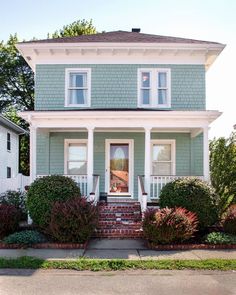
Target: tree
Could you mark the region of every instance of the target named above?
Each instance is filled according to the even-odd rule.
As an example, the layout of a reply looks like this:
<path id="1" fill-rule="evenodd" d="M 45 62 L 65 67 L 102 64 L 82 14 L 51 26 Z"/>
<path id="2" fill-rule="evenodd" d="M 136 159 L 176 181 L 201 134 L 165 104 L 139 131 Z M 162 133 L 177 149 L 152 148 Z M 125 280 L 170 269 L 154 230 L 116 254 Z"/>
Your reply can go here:
<path id="1" fill-rule="evenodd" d="M 0 44 L 0 113 L 8 109 L 8 107 L 13 106 L 18 110 L 34 110 L 34 77 L 33 73 L 31 69 L 16 48 L 15 45 L 18 41 L 17 34 L 11 36 L 5 45 L 2 41 Z"/>
<path id="2" fill-rule="evenodd" d="M 226 210 L 231 203 L 236 203 L 236 133 L 232 133 L 229 138 L 223 138 L 215 139 L 210 142 L 210 161 L 211 181 L 213 186 L 220 197 L 220 206 L 222 209 L 222 213 Z"/>
<path id="3" fill-rule="evenodd" d="M 83 20 L 79 20 L 72 23 L 68 25 L 62 26 L 64 27 L 60 30 L 59 31 L 55 31 L 52 35 L 48 34 L 48 38 L 52 38 L 69 37 L 81 35 L 85 35 L 94 34 L 96 33 L 96 28 L 93 26 L 92 21 L 93 20 L 87 21 L 84 18 Z"/>

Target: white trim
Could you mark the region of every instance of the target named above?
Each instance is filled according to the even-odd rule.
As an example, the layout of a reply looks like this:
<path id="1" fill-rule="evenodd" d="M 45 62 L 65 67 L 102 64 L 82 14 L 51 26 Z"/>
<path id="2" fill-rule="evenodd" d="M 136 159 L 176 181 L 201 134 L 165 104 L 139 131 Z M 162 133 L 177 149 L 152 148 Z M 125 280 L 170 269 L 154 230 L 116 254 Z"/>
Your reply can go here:
<path id="1" fill-rule="evenodd" d="M 65 107 L 77 107 L 81 108 L 86 107 L 90 107 L 91 105 L 91 68 L 66 68 L 65 71 Z M 69 96 L 68 92 L 69 88 L 69 74 L 74 72 L 79 73 L 83 72 L 87 73 L 87 104 L 69 104 Z"/>
<path id="2" fill-rule="evenodd" d="M 88 160 L 88 142 L 87 144 L 88 140 L 86 139 L 64 139 L 64 174 L 67 175 L 68 173 L 67 165 L 68 159 L 68 147 L 70 143 L 86 144 L 87 146 L 87 162 Z"/>
<path id="3" fill-rule="evenodd" d="M 37 172 L 36 163 L 37 143 L 37 127 L 31 125 L 30 128 L 30 181 L 31 183 L 35 180 L 36 176 L 36 170 Z"/>
<path id="4" fill-rule="evenodd" d="M 132 139 L 105 139 L 105 189 L 109 196 L 119 197 L 123 195 L 124 196 L 130 195 L 132 199 L 133 197 L 134 199 L 133 193 L 134 179 L 134 140 Z M 124 143 L 129 145 L 129 192 L 127 193 L 110 193 L 110 164 L 109 166 L 110 158 L 110 144 L 112 144 L 113 143 Z"/>
<path id="5" fill-rule="evenodd" d="M 138 88 L 137 90 L 138 94 L 138 101 L 137 105 L 140 107 L 147 108 L 170 108 L 171 106 L 171 69 L 169 68 L 163 68 L 153 67 L 151 68 L 138 68 L 137 76 L 138 80 L 137 82 Z M 141 76 L 143 72 L 149 72 L 150 74 L 150 104 L 142 104 L 141 99 L 141 87 L 142 89 L 141 82 Z M 167 88 L 166 86 L 167 92 L 167 104 L 159 104 L 157 103 L 158 99 L 158 88 L 159 90 L 158 83 L 158 74 L 162 72 L 166 72 L 167 84 Z"/>
<path id="6" fill-rule="evenodd" d="M 203 162 L 204 178 L 207 182 L 208 181 L 210 180 L 209 169 L 209 148 L 208 131 L 208 127 L 205 127 L 203 130 Z"/>
<path id="7" fill-rule="evenodd" d="M 171 146 L 171 155 L 172 171 L 171 170 L 172 175 L 176 175 L 176 140 L 174 139 L 154 139 L 156 140 L 151 140 L 151 148 L 150 153 L 151 157 L 150 158 L 151 160 L 150 164 L 151 170 L 151 174 L 153 174 L 152 171 L 152 166 L 153 158 L 152 159 L 153 152 L 152 154 L 153 146 L 156 144 L 170 144 Z"/>

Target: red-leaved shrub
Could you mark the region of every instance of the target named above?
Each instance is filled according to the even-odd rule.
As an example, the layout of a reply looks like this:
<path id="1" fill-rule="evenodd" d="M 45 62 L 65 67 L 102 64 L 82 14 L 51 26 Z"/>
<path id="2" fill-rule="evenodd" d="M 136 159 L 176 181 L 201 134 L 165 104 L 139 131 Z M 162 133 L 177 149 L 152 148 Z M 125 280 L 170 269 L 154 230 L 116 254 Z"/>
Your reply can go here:
<path id="1" fill-rule="evenodd" d="M 151 243 L 156 244 L 166 244 L 174 242 L 181 242 L 188 239 L 192 237 L 195 232 L 197 231 L 198 221 L 196 214 L 185 209 L 180 207 L 174 208 L 166 208 L 153 210 L 153 209 L 146 211 L 143 222 L 143 229 L 144 235 Z"/>
<path id="2" fill-rule="evenodd" d="M 16 207 L 13 205 L 4 204 L 0 204 L 0 239 L 16 231 L 18 227 L 20 218 L 20 214 Z"/>
<path id="3" fill-rule="evenodd" d="M 58 241 L 63 242 L 67 242 L 82 243 L 86 241 L 91 235 L 95 229 L 97 225 L 98 221 L 98 210 L 97 206 L 92 203 L 87 201 L 84 197 L 76 197 L 75 198 L 68 200 L 65 202 L 55 202 L 52 209 L 51 216 L 51 220 L 49 226 L 49 231 L 53 238 Z"/>
<path id="4" fill-rule="evenodd" d="M 229 208 L 224 218 L 223 223 L 223 227 L 225 232 L 232 234 L 236 234 L 236 207 L 232 207 L 230 208 Z"/>

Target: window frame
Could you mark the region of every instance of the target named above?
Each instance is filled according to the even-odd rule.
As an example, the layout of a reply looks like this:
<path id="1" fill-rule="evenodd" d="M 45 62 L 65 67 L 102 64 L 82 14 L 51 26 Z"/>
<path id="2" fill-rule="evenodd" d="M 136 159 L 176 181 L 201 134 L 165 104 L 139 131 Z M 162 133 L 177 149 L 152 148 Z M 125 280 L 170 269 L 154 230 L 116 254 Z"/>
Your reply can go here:
<path id="1" fill-rule="evenodd" d="M 65 71 L 65 107 L 90 107 L 91 105 L 91 68 L 66 68 Z M 69 101 L 69 92 L 70 88 L 69 85 L 70 77 L 70 73 L 85 73 L 83 72 L 87 73 L 87 88 L 83 88 L 84 89 L 87 89 L 87 104 L 70 104 Z M 76 89 L 82 89 L 82 88 L 73 88 Z"/>
<path id="2" fill-rule="evenodd" d="M 10 152 L 11 152 L 11 133 L 9 132 L 7 132 L 7 151 Z M 9 134 L 9 138 L 8 140 L 8 136 Z"/>
<path id="3" fill-rule="evenodd" d="M 150 162 L 151 168 L 151 175 L 158 176 L 175 176 L 176 174 L 176 140 L 172 139 L 160 139 L 156 140 L 151 140 L 151 149 L 150 153 L 151 157 L 151 164 Z M 161 161 L 153 160 L 153 146 L 160 144 L 158 145 L 166 144 L 170 144 L 171 146 L 171 161 Z M 168 163 L 172 163 L 171 168 L 171 174 L 169 175 L 154 175 L 153 172 L 153 162 L 159 162 L 163 163 L 167 162 Z"/>
<path id="4" fill-rule="evenodd" d="M 169 68 L 139 68 L 138 71 L 138 100 L 138 106 L 144 108 L 170 108 L 171 106 L 171 69 Z M 150 103 L 148 104 L 144 104 L 142 103 L 141 90 L 143 88 L 141 82 L 142 73 L 144 73 L 145 72 L 149 72 L 150 74 Z M 167 89 L 167 103 L 165 104 L 159 104 L 158 101 L 158 90 L 164 89 L 163 88 L 164 87 L 159 87 L 158 80 L 158 74 L 163 72 L 166 73 L 167 77 L 166 78 L 167 82 L 167 86 L 165 89 Z"/>
<path id="5" fill-rule="evenodd" d="M 7 167 L 7 176 L 6 174 L 7 178 L 7 179 L 11 179 L 12 177 L 12 168 L 8 166 Z"/>
<path id="6" fill-rule="evenodd" d="M 73 143 L 74 144 L 86 144 L 86 164 L 88 161 L 88 140 L 86 139 L 65 139 L 64 142 L 64 174 L 67 175 L 71 175 L 73 174 L 69 174 L 68 171 L 69 154 L 68 152 L 69 144 Z M 74 174 L 77 175 L 87 175 L 87 171 L 86 170 L 86 174 Z M 79 161 L 75 161 L 74 162 L 78 162 Z M 69 162 L 73 162 L 73 161 L 71 161 Z M 87 165 L 86 167 L 88 168 Z"/>

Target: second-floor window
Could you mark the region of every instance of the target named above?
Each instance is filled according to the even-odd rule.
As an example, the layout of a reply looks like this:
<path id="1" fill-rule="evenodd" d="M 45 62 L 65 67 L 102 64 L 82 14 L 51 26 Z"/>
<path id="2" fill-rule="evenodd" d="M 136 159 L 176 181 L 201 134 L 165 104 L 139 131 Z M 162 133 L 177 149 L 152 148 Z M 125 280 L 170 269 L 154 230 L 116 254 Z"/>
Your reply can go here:
<path id="1" fill-rule="evenodd" d="M 139 69 L 138 74 L 138 78 L 139 106 L 149 108 L 149 107 L 158 108 L 169 108 L 171 105 L 171 98 L 170 73 L 170 69 L 161 68 L 157 69 L 156 67 L 151 69 Z"/>
<path id="2" fill-rule="evenodd" d="M 9 133 L 7 133 L 7 151 L 11 151 L 11 134 Z"/>
<path id="3" fill-rule="evenodd" d="M 66 69 L 66 106 L 85 107 L 89 107 L 90 105 L 91 81 L 91 73 L 90 69 Z"/>

